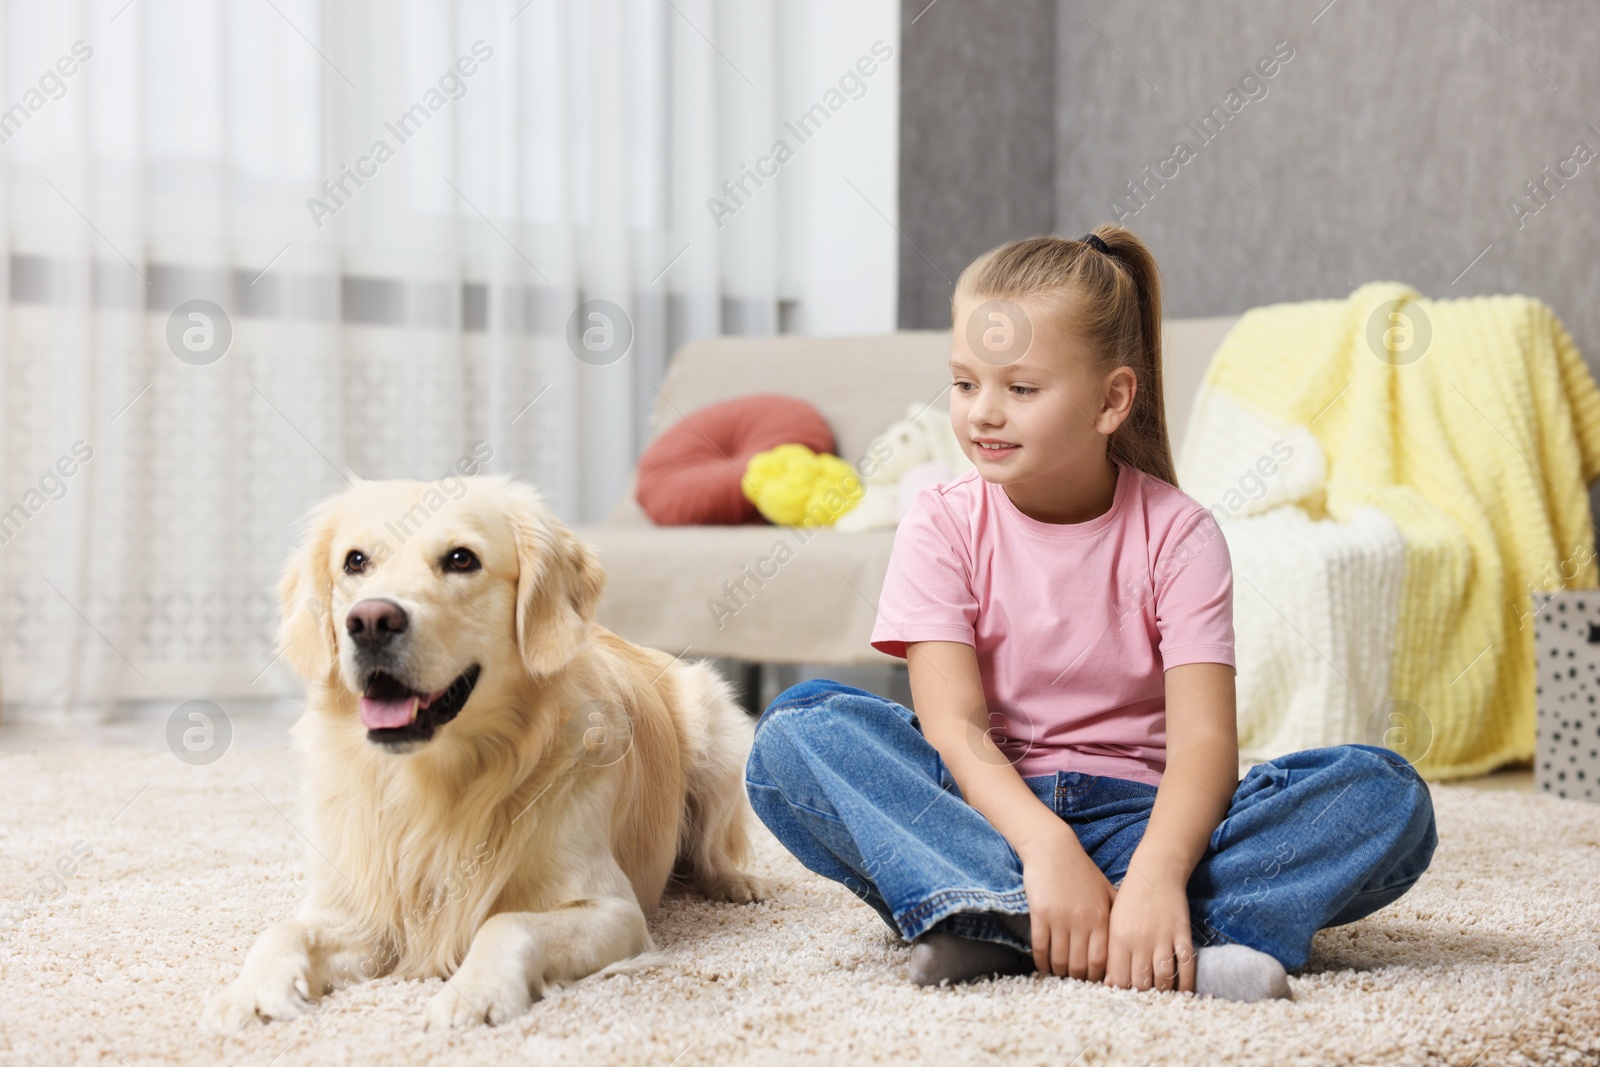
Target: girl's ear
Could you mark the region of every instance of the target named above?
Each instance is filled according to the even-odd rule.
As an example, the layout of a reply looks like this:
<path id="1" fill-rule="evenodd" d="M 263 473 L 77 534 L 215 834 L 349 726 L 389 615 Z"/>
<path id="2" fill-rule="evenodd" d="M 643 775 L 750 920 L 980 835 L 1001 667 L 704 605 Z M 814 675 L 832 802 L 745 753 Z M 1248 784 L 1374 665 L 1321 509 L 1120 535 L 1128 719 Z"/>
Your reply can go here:
<path id="1" fill-rule="evenodd" d="M 1105 397 L 1102 409 L 1095 421 L 1096 429 L 1108 436 L 1125 422 L 1131 415 L 1138 389 L 1137 376 L 1132 367 L 1122 366 L 1112 371 L 1105 381 Z"/>
<path id="2" fill-rule="evenodd" d="M 337 511 L 335 497 L 316 506 L 306 519 L 304 539 L 283 567 L 277 590 L 281 604 L 281 619 L 278 637 L 279 653 L 299 675 L 309 680 L 324 680 L 333 672 L 337 651 L 333 622 L 333 585 L 329 558 Z"/>
<path id="3" fill-rule="evenodd" d="M 592 549 L 555 518 L 530 486 L 512 485 L 509 511 L 519 566 L 515 624 L 517 644 L 529 673 L 541 678 L 550 678 L 567 665 L 585 641 L 594 622 L 597 602 L 604 586 L 604 574 Z"/>

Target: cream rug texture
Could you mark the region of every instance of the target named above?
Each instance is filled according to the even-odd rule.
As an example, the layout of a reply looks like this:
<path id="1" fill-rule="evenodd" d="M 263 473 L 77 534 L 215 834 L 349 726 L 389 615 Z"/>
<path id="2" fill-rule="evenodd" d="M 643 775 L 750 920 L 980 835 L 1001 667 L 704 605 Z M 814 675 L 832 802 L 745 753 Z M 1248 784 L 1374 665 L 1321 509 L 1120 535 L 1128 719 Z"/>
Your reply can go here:
<path id="1" fill-rule="evenodd" d="M 298 831 L 296 758 L 285 750 L 237 748 L 210 766 L 186 766 L 167 752 L 107 749 L 0 755 L 0 1062 L 11 1064 L 452 1064 L 669 1065 L 754 1063 L 1339 1065 L 1346 1064 L 1600 1064 L 1600 807 L 1523 793 L 1433 786 L 1441 841 L 1431 869 L 1405 898 L 1364 921 L 1319 934 L 1312 963 L 1292 979 L 1293 1001 L 1243 1005 L 1178 994 L 1135 993 L 1061 979 L 1014 977 L 943 989 L 918 989 L 903 978 L 908 948 L 850 892 L 803 869 L 762 829 L 756 869 L 778 880 L 777 898 L 746 907 L 670 897 L 652 927 L 671 962 L 655 970 L 590 979 L 554 993 L 511 1024 L 438 1035 L 422 1031 L 420 1013 L 440 983 L 384 979 L 333 994 L 310 1016 L 229 1037 L 198 1026 L 203 998 L 234 977 L 255 935 L 296 906 L 309 849 Z"/>

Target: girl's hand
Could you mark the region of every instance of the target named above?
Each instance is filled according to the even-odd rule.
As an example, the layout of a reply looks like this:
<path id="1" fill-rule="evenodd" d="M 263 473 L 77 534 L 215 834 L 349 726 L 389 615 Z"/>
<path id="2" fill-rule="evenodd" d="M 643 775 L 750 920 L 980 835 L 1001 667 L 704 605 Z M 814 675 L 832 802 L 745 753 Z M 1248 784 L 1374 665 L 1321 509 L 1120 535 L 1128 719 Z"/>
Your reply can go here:
<path id="1" fill-rule="evenodd" d="M 1190 913 L 1185 884 L 1158 875 L 1156 882 L 1131 866 L 1120 886 L 1110 918 L 1108 958 L 1104 984 L 1122 988 L 1194 991 L 1195 958 L 1190 928 Z"/>
<path id="2" fill-rule="evenodd" d="M 1030 917 L 1032 949 L 1036 969 L 1041 973 L 1100 982 L 1105 975 L 1109 942 L 1108 926 L 1117 892 L 1078 842 L 1075 834 L 1065 823 L 1056 823 L 1060 833 L 1051 833 L 1019 854 Z"/>

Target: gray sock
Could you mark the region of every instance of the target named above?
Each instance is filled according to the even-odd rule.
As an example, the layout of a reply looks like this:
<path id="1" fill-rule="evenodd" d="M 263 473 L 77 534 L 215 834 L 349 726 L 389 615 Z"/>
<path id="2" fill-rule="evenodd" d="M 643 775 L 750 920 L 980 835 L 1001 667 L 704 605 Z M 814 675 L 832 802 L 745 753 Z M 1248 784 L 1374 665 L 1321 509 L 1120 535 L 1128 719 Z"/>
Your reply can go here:
<path id="1" fill-rule="evenodd" d="M 1032 956 L 998 942 L 966 938 L 934 928 L 915 940 L 911 952 L 907 975 L 913 983 L 920 986 L 937 985 L 944 981 L 955 984 L 990 975 L 1031 973 L 1035 970 Z M 1026 940 L 1028 936 L 1028 916 L 997 915 L 1015 933 L 1020 920 L 1020 935 Z"/>
<path id="2" fill-rule="evenodd" d="M 1216 997 L 1238 1001 L 1253 1001 L 1290 997 L 1286 971 L 1276 958 L 1240 943 L 1202 947 L 1196 952 L 1195 995 Z"/>

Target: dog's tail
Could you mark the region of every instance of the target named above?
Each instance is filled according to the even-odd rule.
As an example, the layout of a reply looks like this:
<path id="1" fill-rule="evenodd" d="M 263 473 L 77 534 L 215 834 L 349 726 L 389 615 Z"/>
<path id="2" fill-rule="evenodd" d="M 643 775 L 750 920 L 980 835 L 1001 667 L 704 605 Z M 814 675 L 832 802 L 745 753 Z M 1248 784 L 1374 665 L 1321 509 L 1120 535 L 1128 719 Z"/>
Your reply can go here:
<path id="1" fill-rule="evenodd" d="M 678 964 L 677 957 L 658 949 L 616 961 L 595 972 L 591 977 L 602 978 L 622 973 L 632 973 L 657 970 L 676 970 Z"/>

